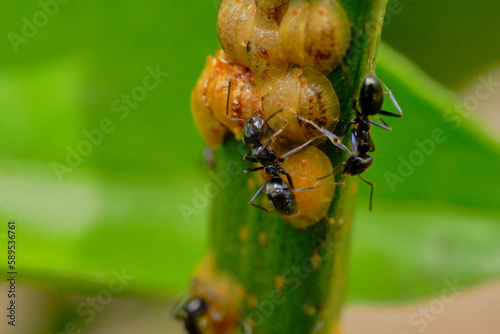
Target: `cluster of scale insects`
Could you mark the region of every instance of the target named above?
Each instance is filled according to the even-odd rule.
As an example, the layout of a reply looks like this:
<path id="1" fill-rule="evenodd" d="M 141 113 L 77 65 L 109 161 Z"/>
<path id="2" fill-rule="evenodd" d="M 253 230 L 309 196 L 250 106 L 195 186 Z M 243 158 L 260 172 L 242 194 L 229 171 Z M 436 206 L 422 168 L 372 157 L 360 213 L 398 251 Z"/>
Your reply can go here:
<path id="1" fill-rule="evenodd" d="M 375 75 L 370 73 L 364 77 L 358 97 L 353 96 L 353 109 L 356 116 L 344 128 L 340 136 L 334 134 L 311 121 L 301 117 L 298 119 L 312 125 L 332 142 L 335 146 L 344 151 L 349 155 L 348 159 L 327 175 L 316 178 L 321 181 L 343 167 L 341 174 L 357 175 L 366 183 L 371 186 L 370 201 L 370 211 L 372 207 L 373 184 L 362 178 L 361 174 L 371 166 L 373 159 L 368 153 L 375 151 L 375 146 L 370 133 L 371 124 L 386 130 L 392 130 L 379 115 L 394 117 L 402 117 L 402 111 L 391 92 Z M 261 143 L 268 120 L 281 112 L 279 109 L 266 120 L 259 113 L 245 120 L 243 130 L 243 142 L 249 149 L 243 159 L 261 165 L 247 169 L 245 173 L 262 170 L 273 177 L 260 187 L 250 201 L 250 204 L 267 212 L 267 209 L 254 203 L 255 199 L 265 190 L 270 203 L 276 211 L 283 215 L 292 215 L 297 213 L 297 206 L 293 192 L 312 190 L 324 184 L 298 189 L 294 188 L 292 178 L 281 165 L 285 158 L 299 151 L 313 142 L 316 138 L 310 140 L 296 148 L 278 157 L 270 146 L 283 130 L 282 128 L 275 132 L 265 143 Z M 184 305 L 177 314 L 184 322 L 185 328 L 189 334 L 201 334 L 202 330 L 198 327 L 198 318 L 202 317 L 209 309 L 207 302 L 200 298 L 194 298 Z M 384 87 L 398 111 L 397 114 L 382 110 L 384 95 Z M 351 150 L 341 142 L 349 132 L 350 128 Z M 230 78 L 227 105 L 229 101 L 231 82 Z M 279 176 L 283 175 L 287 178 L 288 184 Z M 226 115 L 232 120 L 243 120 Z M 370 118 L 377 117 L 380 123 Z"/>
<path id="2" fill-rule="evenodd" d="M 311 193 L 294 196 L 299 192 L 309 191 L 332 183 L 327 178 L 338 172 L 345 175 L 358 176 L 371 187 L 369 208 L 372 210 L 373 184 L 360 176 L 374 163 L 371 154 L 376 149 L 370 133 L 371 124 L 386 130 L 392 130 L 379 116 L 402 117 L 402 111 L 388 88 L 372 72 L 364 77 L 359 91 L 355 91 L 344 67 L 343 60 L 351 41 L 351 24 L 344 9 L 336 0 L 305 1 L 271 0 L 223 0 L 219 11 L 218 32 L 222 48 L 214 57 L 209 59 L 192 95 L 193 115 L 200 131 L 211 148 L 218 147 L 229 132 L 242 140 L 248 151 L 242 159 L 255 164 L 244 173 L 261 171 L 268 177 L 251 198 L 249 204 L 268 213 L 269 209 L 255 202 L 264 192 L 272 209 L 292 223 L 292 219 L 301 218 L 301 229 L 316 223 L 329 209 L 320 205 L 321 200 L 333 198 L 334 187 L 330 185 L 318 190 L 322 195 Z M 212 300 L 194 289 L 189 297 L 173 313 L 184 322 L 184 327 L 189 334 L 200 334 L 208 332 L 220 332 L 221 318 L 213 315 L 218 299 Z M 339 100 L 326 75 L 340 64 L 352 96 L 352 109 L 355 115 L 336 136 L 333 132 L 340 115 Z M 347 160 L 333 167 L 324 152 L 314 146 L 321 140 L 329 140 L 333 145 L 347 154 Z M 382 110 L 384 93 L 388 93 L 398 112 L 393 113 Z M 232 78 L 235 92 L 230 112 Z M 295 188 L 293 177 L 303 177 L 295 183 L 302 186 Z M 344 139 L 350 139 L 350 148 L 343 144 Z M 252 333 L 252 328 L 245 328 L 242 333 Z M 237 316 L 233 316 L 231 324 L 235 324 Z M 296 160 L 307 162 L 299 166 Z M 299 152 L 303 155 L 289 158 Z M 226 311 L 234 307 L 225 305 Z M 309 179 L 317 182 L 309 185 Z"/>

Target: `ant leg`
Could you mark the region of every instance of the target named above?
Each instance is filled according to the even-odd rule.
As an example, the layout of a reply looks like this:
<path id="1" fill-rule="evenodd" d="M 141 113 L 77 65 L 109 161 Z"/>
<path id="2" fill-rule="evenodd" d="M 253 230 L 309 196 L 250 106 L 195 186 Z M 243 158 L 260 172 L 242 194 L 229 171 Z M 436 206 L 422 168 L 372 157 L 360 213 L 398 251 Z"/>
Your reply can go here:
<path id="1" fill-rule="evenodd" d="M 230 75 L 228 82 L 228 92 L 226 106 L 226 117 L 231 120 L 236 121 L 245 121 L 244 119 L 232 117 L 233 116 L 229 116 L 229 104 L 231 88 L 232 77 Z"/>
<path id="2" fill-rule="evenodd" d="M 400 107 L 392 93 L 388 87 L 381 81 L 380 81 L 392 101 L 394 105 L 398 111 L 399 114 L 396 114 L 384 111 L 379 112 L 379 113 L 387 116 L 396 117 L 402 117 L 403 115 L 402 111 Z"/>
<path id="3" fill-rule="evenodd" d="M 334 174 L 342 167 L 347 163 L 344 162 L 342 163 L 335 168 L 332 172 L 324 176 L 316 178 L 316 180 L 321 180 L 325 179 L 330 176 Z"/>
<path id="4" fill-rule="evenodd" d="M 299 151 L 308 146 L 315 140 L 321 137 L 322 136 L 318 136 L 311 139 L 305 143 L 300 146 L 295 148 L 281 156 L 279 159 L 284 159 L 289 156 Z"/>
<path id="5" fill-rule="evenodd" d="M 368 181 L 365 179 L 360 175 L 358 175 L 362 181 L 371 186 L 370 201 L 369 207 L 369 211 L 372 211 L 372 203 L 374 188 L 374 184 L 372 182 Z"/>
<path id="6" fill-rule="evenodd" d="M 254 195 L 249 202 L 249 204 L 266 212 L 270 212 L 267 209 L 259 205 L 253 203 L 256 199 L 263 191 L 267 185 L 270 181 L 268 181 L 262 185 L 257 191 Z"/>
<path id="7" fill-rule="evenodd" d="M 379 118 L 382 122 L 384 124 L 381 124 L 377 122 L 370 119 L 369 122 L 374 125 L 386 130 L 391 131 L 392 131 L 392 128 L 380 118 Z"/>
<path id="8" fill-rule="evenodd" d="M 281 168 L 280 173 L 286 176 L 288 182 L 292 190 L 295 190 L 292 179 L 290 174 L 285 171 L 285 170 Z"/>
<path id="9" fill-rule="evenodd" d="M 340 138 L 344 138 L 348 131 L 351 125 L 356 124 L 355 119 L 354 119 L 350 121 L 344 128 L 340 136 Z"/>
<path id="10" fill-rule="evenodd" d="M 246 169 L 244 171 L 245 174 L 251 172 L 262 170 L 265 168 L 261 166 L 262 167 L 254 167 Z"/>
<path id="11" fill-rule="evenodd" d="M 370 145 L 371 147 L 369 151 L 370 152 L 374 152 L 376 150 L 374 142 L 371 136 L 369 137 L 370 141 Z"/>
<path id="12" fill-rule="evenodd" d="M 250 154 L 252 154 L 252 150 L 250 150 L 244 155 L 243 159 L 247 161 L 257 163 L 258 161 L 255 157 Z"/>
<path id="13" fill-rule="evenodd" d="M 332 133 L 327 130 L 320 127 L 318 125 L 311 121 L 307 119 L 297 116 L 300 120 L 310 124 L 315 127 L 318 131 L 322 132 L 335 146 L 343 150 L 349 154 L 352 154 L 351 150 L 344 145 L 341 141 L 341 138 Z"/>

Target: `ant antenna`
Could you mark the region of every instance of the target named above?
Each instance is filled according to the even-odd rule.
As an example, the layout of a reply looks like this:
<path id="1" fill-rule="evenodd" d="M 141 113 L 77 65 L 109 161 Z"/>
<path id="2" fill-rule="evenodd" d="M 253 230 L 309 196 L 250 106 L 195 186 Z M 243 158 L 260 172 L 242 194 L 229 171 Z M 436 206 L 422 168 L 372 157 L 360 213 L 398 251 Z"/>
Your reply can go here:
<path id="1" fill-rule="evenodd" d="M 189 299 L 189 295 L 184 293 L 180 293 L 174 300 L 167 310 L 167 312 L 170 317 L 183 320 L 185 318 L 185 314 L 182 313 L 182 309 L 183 307 Z"/>
<path id="2" fill-rule="evenodd" d="M 359 174 L 358 175 L 362 181 L 369 185 L 371 188 L 370 198 L 369 211 L 372 211 L 372 203 L 374 188 L 374 184 L 372 182 L 368 181 L 365 179 Z"/>
<path id="3" fill-rule="evenodd" d="M 276 111 L 270 116 L 270 117 L 265 120 L 264 125 L 264 126 L 268 125 L 268 122 L 275 116 L 279 113 L 283 112 L 284 110 L 285 109 L 280 109 Z"/>
<path id="4" fill-rule="evenodd" d="M 322 187 L 323 185 L 330 184 L 340 185 L 344 185 L 344 182 L 323 182 L 325 183 L 321 183 L 321 184 L 308 187 L 300 188 L 301 189 L 297 189 L 291 190 L 294 192 L 299 192 L 316 189 Z"/>
<path id="5" fill-rule="evenodd" d="M 375 73 L 375 62 L 376 56 L 375 53 L 372 57 L 371 64 L 370 63 L 370 68 L 372 73 Z"/>
<path id="6" fill-rule="evenodd" d="M 323 133 L 332 143 L 332 144 L 341 149 L 350 155 L 356 154 L 354 153 L 340 141 L 343 139 L 339 137 L 327 130 L 320 127 L 315 123 L 311 121 L 300 116 L 297 116 L 298 119 L 304 122 L 308 123 L 314 127 L 319 131 Z"/>
<path id="7" fill-rule="evenodd" d="M 341 164 L 334 169 L 333 171 L 326 175 L 321 177 L 317 177 L 316 180 L 321 180 L 325 179 L 334 174 L 342 167 L 346 164 L 344 163 Z"/>
<path id="8" fill-rule="evenodd" d="M 233 77 L 229 76 L 228 85 L 228 92 L 226 106 L 226 117 L 231 120 L 236 121 L 245 121 L 244 119 L 232 117 L 233 116 L 229 116 L 229 104 L 231 89 L 232 78 Z"/>

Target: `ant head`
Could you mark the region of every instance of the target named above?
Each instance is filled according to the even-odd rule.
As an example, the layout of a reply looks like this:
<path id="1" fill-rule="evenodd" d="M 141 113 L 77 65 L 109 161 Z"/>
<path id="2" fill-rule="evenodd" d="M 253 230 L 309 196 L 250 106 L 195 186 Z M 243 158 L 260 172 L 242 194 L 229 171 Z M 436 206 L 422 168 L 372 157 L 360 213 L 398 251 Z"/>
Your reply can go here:
<path id="1" fill-rule="evenodd" d="M 370 73 L 364 77 L 360 92 L 359 101 L 360 106 L 362 114 L 367 116 L 374 115 L 380 112 L 383 104 L 384 94 L 383 88 L 381 82 L 375 75 Z"/>
<path id="2" fill-rule="evenodd" d="M 243 137 L 243 141 L 246 146 L 251 147 L 255 146 L 259 143 L 263 136 L 264 132 L 264 127 L 265 123 L 263 118 L 259 115 L 254 115 L 245 121 L 244 128 Z"/>
<path id="3" fill-rule="evenodd" d="M 207 302 L 202 299 L 198 298 L 196 298 L 191 300 L 184 306 L 184 310 L 188 318 L 194 319 L 199 317 L 206 313 L 208 309 L 208 305 Z"/>

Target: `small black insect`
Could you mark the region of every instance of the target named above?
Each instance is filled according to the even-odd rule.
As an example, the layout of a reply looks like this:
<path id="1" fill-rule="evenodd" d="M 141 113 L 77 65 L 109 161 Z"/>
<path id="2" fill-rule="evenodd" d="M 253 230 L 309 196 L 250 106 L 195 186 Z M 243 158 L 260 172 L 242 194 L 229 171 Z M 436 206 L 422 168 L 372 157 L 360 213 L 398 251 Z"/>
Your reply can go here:
<path id="1" fill-rule="evenodd" d="M 265 121 L 261 115 L 257 114 L 245 120 L 232 117 L 228 115 L 231 84 L 231 76 L 229 79 L 227 104 L 226 109 L 226 117 L 232 120 L 236 120 L 245 121 L 243 129 L 243 143 L 250 149 L 245 155 L 243 159 L 254 163 L 258 163 L 262 166 L 247 169 L 243 172 L 247 173 L 262 170 L 273 177 L 261 186 L 248 203 L 253 206 L 268 212 L 267 209 L 254 203 L 258 196 L 265 190 L 270 204 L 282 215 L 297 215 L 298 209 L 294 193 L 317 188 L 324 184 L 299 189 L 295 189 L 290 174 L 281 166 L 285 158 L 297 152 L 311 144 L 317 137 L 310 140 L 296 148 L 279 157 L 275 153 L 274 149 L 270 146 L 274 141 L 283 131 L 286 126 L 286 121 L 281 129 L 277 131 L 263 144 L 261 143 L 268 120 L 284 110 L 279 110 L 274 113 Z M 282 179 L 280 175 L 284 175 L 289 183 L 288 184 Z"/>
<path id="2" fill-rule="evenodd" d="M 334 145 L 343 150 L 349 154 L 349 158 L 330 174 L 317 179 L 320 180 L 325 178 L 336 172 L 339 168 L 343 166 L 342 174 L 353 175 L 358 175 L 362 181 L 368 184 L 371 188 L 369 209 L 372 210 L 372 203 L 374 184 L 364 179 L 361 174 L 367 170 L 373 162 L 373 157 L 367 154 L 375 151 L 375 146 L 370 133 L 371 124 L 389 131 L 393 130 L 389 126 L 379 115 L 383 115 L 393 117 L 402 117 L 402 111 L 392 93 L 374 74 L 370 73 L 364 77 L 358 99 L 353 91 L 353 103 L 352 107 L 355 112 L 356 117 L 349 122 L 343 130 L 340 137 L 320 127 L 309 120 L 299 117 L 300 120 L 310 124 L 327 136 Z M 398 111 L 398 114 L 393 113 L 382 110 L 384 95 L 384 88 Z M 352 124 L 353 126 L 351 133 L 351 150 L 342 143 L 342 141 L 349 131 Z M 379 119 L 381 123 L 372 120 L 369 116 L 373 116 Z M 346 75 L 346 79 L 352 91 L 352 87 Z"/>
<path id="3" fill-rule="evenodd" d="M 177 310 L 174 315 L 176 318 L 180 319 L 184 322 L 184 326 L 188 334 L 202 334 L 202 330 L 199 325 L 199 318 L 205 314 L 208 310 L 208 303 L 204 300 L 200 298 L 195 298 L 189 300 L 183 305 L 181 309 Z"/>

